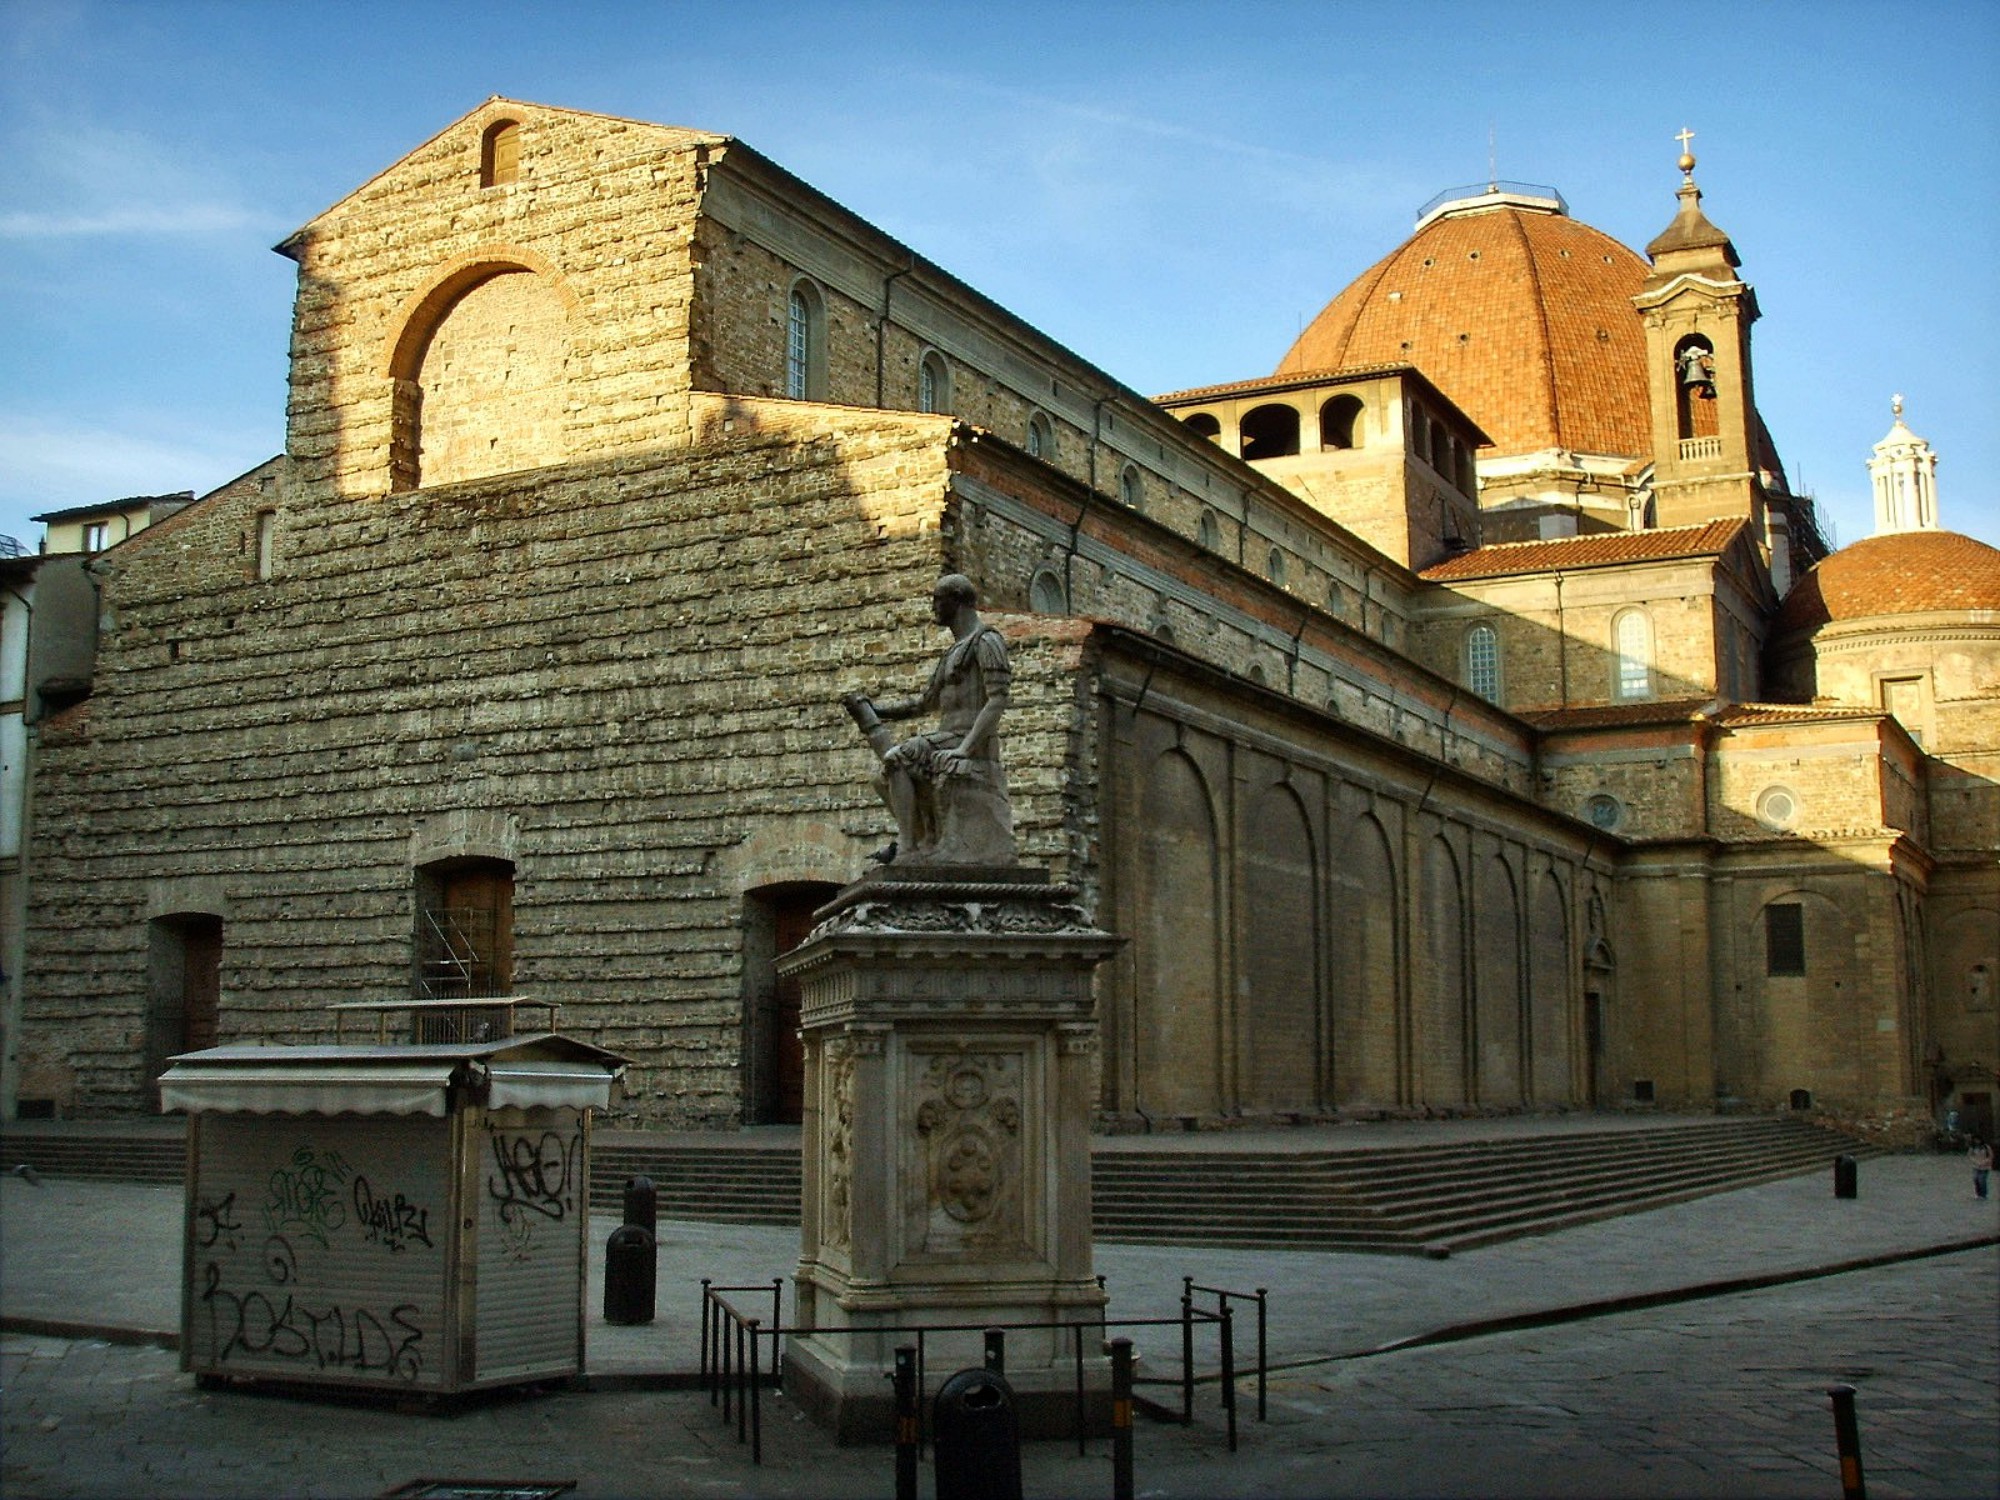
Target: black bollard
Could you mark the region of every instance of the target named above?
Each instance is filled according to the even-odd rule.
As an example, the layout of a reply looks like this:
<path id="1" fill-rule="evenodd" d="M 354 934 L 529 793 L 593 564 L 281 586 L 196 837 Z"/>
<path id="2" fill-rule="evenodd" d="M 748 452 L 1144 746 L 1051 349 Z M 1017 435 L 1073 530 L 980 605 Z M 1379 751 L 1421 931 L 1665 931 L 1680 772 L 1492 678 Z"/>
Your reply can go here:
<path id="1" fill-rule="evenodd" d="M 623 1224 L 642 1228 L 657 1239 L 657 1191 L 651 1179 L 644 1176 L 635 1176 L 626 1181 L 623 1194 Z"/>
<path id="2" fill-rule="evenodd" d="M 656 1246 L 651 1231 L 629 1223 L 614 1231 L 607 1242 L 603 1289 L 603 1321 L 614 1324 L 647 1324 L 654 1321 L 657 1271 Z"/>
<path id="3" fill-rule="evenodd" d="M 938 1500 L 1023 1500 L 1019 1426 L 1012 1389 L 1003 1376 L 985 1368 L 959 1371 L 942 1386 L 935 1403 L 933 1421 L 935 1494 Z"/>
<path id="4" fill-rule="evenodd" d="M 1856 1157 L 1850 1154 L 1842 1154 L 1834 1159 L 1834 1191 L 1837 1199 L 1856 1199 L 1858 1195 L 1858 1165 Z"/>
<path id="5" fill-rule="evenodd" d="M 1835 1418 L 1836 1438 L 1844 1500 L 1865 1500 L 1865 1487 L 1863 1479 L 1855 1404 L 1856 1387 L 1842 1384 L 1828 1388 Z"/>
<path id="6" fill-rule="evenodd" d="M 1113 1500 L 1134 1500 L 1133 1451 L 1132 1346 L 1130 1338 L 1121 1337 L 1111 1340 L 1111 1348 L 1113 1471 Z"/>

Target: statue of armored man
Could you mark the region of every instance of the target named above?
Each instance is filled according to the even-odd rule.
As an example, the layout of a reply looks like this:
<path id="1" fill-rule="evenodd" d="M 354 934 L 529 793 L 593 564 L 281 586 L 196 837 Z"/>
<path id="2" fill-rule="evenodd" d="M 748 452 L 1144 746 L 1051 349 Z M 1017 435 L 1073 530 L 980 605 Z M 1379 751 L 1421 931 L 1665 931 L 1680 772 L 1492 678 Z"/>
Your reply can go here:
<path id="1" fill-rule="evenodd" d="M 897 823 L 897 840 L 872 858 L 899 866 L 928 865 L 1012 866 L 1016 861 L 1011 810 L 997 729 L 1010 701 L 1011 674 L 1005 644 L 998 631 L 978 617 L 974 585 L 964 575 L 950 574 L 937 581 L 931 601 L 934 621 L 950 630 L 954 639 L 917 698 L 878 704 L 858 692 L 842 700 L 880 761 L 875 785 Z M 885 724 L 933 711 L 939 715 L 938 728 L 900 741 Z"/>

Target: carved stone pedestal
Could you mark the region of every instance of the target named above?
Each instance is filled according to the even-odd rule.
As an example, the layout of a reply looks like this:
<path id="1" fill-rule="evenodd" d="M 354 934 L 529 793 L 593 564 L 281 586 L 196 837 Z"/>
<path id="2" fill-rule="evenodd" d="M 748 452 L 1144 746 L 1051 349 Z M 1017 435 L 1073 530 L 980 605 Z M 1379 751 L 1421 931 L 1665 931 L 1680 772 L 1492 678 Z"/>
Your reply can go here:
<path id="1" fill-rule="evenodd" d="M 1076 1377 L 1074 1337 L 1052 1327 L 1092 1319 L 1105 1302 L 1092 1270 L 1089 1125 L 1097 1035 L 1089 974 L 1122 940 L 1091 927 L 1068 889 L 1023 866 L 890 868 L 847 887 L 821 913 L 813 933 L 778 966 L 801 980 L 805 1070 L 802 1231 L 797 1324 L 817 1330 L 789 1342 L 787 1392 L 843 1441 L 889 1436 L 894 1351 L 916 1325 L 1031 1323 L 1046 1331 L 1009 1331 L 1005 1373 L 1018 1394 L 1025 1426 L 1067 1430 Z M 926 1371 L 933 1376 L 980 1363 L 980 1335 L 926 1335 Z M 1084 1337 L 1087 1384 L 1106 1385 L 1100 1337 Z"/>

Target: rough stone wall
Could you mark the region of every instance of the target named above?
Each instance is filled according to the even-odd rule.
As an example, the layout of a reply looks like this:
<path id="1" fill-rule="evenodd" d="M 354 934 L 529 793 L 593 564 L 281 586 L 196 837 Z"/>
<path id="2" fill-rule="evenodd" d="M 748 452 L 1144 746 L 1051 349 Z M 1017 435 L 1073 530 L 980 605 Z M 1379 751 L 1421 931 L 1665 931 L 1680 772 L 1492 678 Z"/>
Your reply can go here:
<path id="1" fill-rule="evenodd" d="M 108 620 L 96 697 L 45 736 L 30 947 L 29 1052 L 67 1059 L 94 1109 L 137 1109 L 148 918 L 185 905 L 173 892 L 206 882 L 225 925 L 222 1037 L 297 1041 L 330 1035 L 326 1003 L 410 993 L 414 861 L 468 848 L 497 849 L 515 865 L 516 989 L 563 1003 L 562 1027 L 633 1057 L 630 1111 L 649 1120 L 690 1125 L 734 1119 L 740 1058 L 739 895 L 730 852 L 767 824 L 809 828 L 854 870 L 888 821 L 866 786 L 866 754 L 837 705 L 845 686 L 920 683 L 938 643 L 927 617 L 929 586 L 945 565 L 943 422 L 853 411 L 812 431 L 781 403 L 789 429 L 746 423 L 688 451 L 555 469 L 375 500 L 305 496 L 286 512 L 287 563 L 268 583 L 245 578 L 242 545 L 256 505 L 232 495 L 193 509 L 120 556 L 105 583 Z M 1031 841 L 1058 842 L 1072 681 L 1023 648 L 1024 707 L 1011 733 Z"/>

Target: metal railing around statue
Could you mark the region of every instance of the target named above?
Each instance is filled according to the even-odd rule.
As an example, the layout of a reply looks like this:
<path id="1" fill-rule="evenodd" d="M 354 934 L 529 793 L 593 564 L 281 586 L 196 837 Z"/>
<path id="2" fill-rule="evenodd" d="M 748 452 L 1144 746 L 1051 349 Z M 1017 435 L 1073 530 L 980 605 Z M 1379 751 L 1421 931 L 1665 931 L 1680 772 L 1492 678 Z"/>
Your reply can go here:
<path id="1" fill-rule="evenodd" d="M 875 1325 L 864 1328 L 818 1329 L 786 1326 L 783 1321 L 783 1278 L 746 1285 L 719 1285 L 710 1278 L 701 1279 L 700 1378 L 725 1425 L 735 1422 L 738 1442 L 750 1445 L 752 1463 L 762 1465 L 761 1390 L 782 1387 L 782 1340 L 789 1335 L 909 1335 L 915 1338 L 918 1411 L 914 1440 L 920 1456 L 929 1444 L 925 1401 L 928 1339 L 934 1335 L 984 1335 L 989 1363 L 999 1356 L 1007 1331 L 1068 1334 L 1074 1359 L 1074 1437 L 1081 1455 L 1091 1435 L 1085 1372 L 1086 1339 L 1094 1339 L 1104 1355 L 1112 1354 L 1109 1331 L 1171 1327 L 1180 1331 L 1181 1369 L 1178 1381 L 1155 1380 L 1147 1384 L 1178 1384 L 1180 1391 L 1179 1421 L 1185 1426 L 1194 1422 L 1195 1386 L 1215 1380 L 1226 1423 L 1229 1452 L 1238 1448 L 1234 1302 L 1255 1305 L 1257 1421 L 1265 1422 L 1268 1366 L 1268 1291 L 1243 1292 L 1201 1285 L 1184 1276 L 1179 1316 L 1167 1318 L 1099 1318 L 1072 1323 L 943 1324 Z M 1216 1330 L 1216 1367 L 1213 1376 L 1196 1374 L 1196 1329 Z M 1121 1436 L 1114 1402 L 1112 1437 Z M 1200 1297 L 1214 1297 L 1214 1309 L 1198 1305 Z M 1129 1443 L 1129 1416 L 1123 1436 Z"/>

